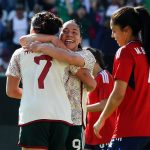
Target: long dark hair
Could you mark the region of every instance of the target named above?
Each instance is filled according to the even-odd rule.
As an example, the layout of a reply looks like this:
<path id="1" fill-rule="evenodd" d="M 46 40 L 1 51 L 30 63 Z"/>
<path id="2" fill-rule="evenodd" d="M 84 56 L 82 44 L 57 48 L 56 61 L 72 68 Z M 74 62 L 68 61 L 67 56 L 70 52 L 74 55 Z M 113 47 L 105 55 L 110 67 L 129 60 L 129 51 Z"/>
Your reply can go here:
<path id="1" fill-rule="evenodd" d="M 135 10 L 138 12 L 141 23 L 141 38 L 143 45 L 144 48 L 147 56 L 148 63 L 150 64 L 150 16 L 148 12 L 145 8 L 141 7 L 135 7 Z"/>
<path id="2" fill-rule="evenodd" d="M 42 11 L 44 12 L 40 12 L 34 15 L 31 20 L 31 24 L 33 28 L 36 33 L 40 33 L 54 35 L 58 33 L 60 28 L 62 27 L 63 23 L 63 21 L 59 18 L 57 17 L 53 14 L 47 11 Z"/>
<path id="3" fill-rule="evenodd" d="M 123 29 L 124 27 L 129 26 L 131 27 L 133 34 L 133 35 L 138 37 L 140 34 L 141 40 L 141 41 L 145 50 L 147 59 L 149 64 L 150 64 L 150 16 L 148 12 L 144 7 L 140 6 L 139 7 L 135 7 L 125 6 L 127 7 L 123 7 L 115 12 L 112 16 L 111 19 L 113 24 L 118 25 Z"/>

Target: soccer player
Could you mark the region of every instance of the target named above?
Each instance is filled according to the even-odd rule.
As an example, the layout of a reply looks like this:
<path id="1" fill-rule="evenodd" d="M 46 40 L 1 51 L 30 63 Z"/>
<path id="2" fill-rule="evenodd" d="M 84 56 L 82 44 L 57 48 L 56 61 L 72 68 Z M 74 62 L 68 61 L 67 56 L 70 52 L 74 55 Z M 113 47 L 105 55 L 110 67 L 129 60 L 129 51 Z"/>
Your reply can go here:
<path id="1" fill-rule="evenodd" d="M 101 113 L 104 108 L 108 98 L 113 88 L 113 80 L 112 76 L 105 68 L 104 60 L 103 59 L 103 55 L 101 51 L 97 49 L 92 48 L 88 48 L 88 50 L 90 50 L 95 57 L 96 61 L 96 63 L 94 67 L 94 76 L 97 83 L 97 85 L 94 91 L 90 92 L 89 91 L 87 106 L 87 124 L 85 130 L 85 145 L 84 149 L 87 150 L 107 150 L 108 146 L 108 144 L 110 141 L 114 130 L 115 118 L 115 114 L 114 114 L 109 118 L 107 120 L 104 127 L 103 128 L 100 132 L 101 136 L 101 138 L 96 137 L 93 128 L 94 123 L 97 121 Z"/>
<path id="2" fill-rule="evenodd" d="M 92 73 L 94 67 L 95 61 L 92 61 L 94 57 L 90 51 L 82 48 L 80 42 L 81 44 L 81 35 L 79 25 L 74 21 L 76 20 L 71 20 L 64 23 L 59 36 L 60 36 L 60 40 L 52 36 L 40 35 L 29 35 L 23 38 L 22 37 L 22 42 L 25 43 L 29 41 L 37 40 L 43 42 L 50 41 L 55 45 L 57 46 L 59 42 L 60 43 L 64 45 L 60 48 L 55 47 L 55 48 L 50 45 L 51 44 L 39 43 L 35 42 L 30 45 L 30 50 L 34 52 L 41 52 L 51 56 L 52 57 L 59 60 L 62 60 L 66 57 L 64 56 L 66 51 L 67 54 L 67 50 L 73 53 L 79 54 L 84 57 L 85 61 L 85 65 L 84 65 L 83 69 L 88 69 L 90 73 Z M 76 76 L 74 76 L 76 73 L 80 68 L 76 68 L 75 66 L 68 67 L 75 73 L 73 73 L 69 74 L 69 77 L 65 85 L 67 93 L 68 96 L 71 104 L 72 114 L 73 126 L 71 126 L 69 130 L 69 134 L 66 143 L 66 150 L 75 150 L 77 149 L 82 150 L 82 129 L 83 121 L 85 122 L 86 113 L 85 106 L 87 98 L 87 91 L 85 87 L 81 82 Z M 66 47 L 65 50 L 61 48 L 65 47 L 64 46 Z M 83 80 L 85 80 L 85 78 L 83 75 Z"/>
<path id="3" fill-rule="evenodd" d="M 112 140 L 109 146 L 108 150 L 146 150 L 150 149 L 150 121 L 149 117 L 150 111 L 149 107 L 150 105 L 150 16 L 148 12 L 145 8 L 141 7 L 127 7 L 129 6 L 118 9 L 111 17 L 110 26 L 112 30 L 112 36 L 117 42 L 120 47 L 116 53 L 114 61 L 113 76 L 115 80 L 114 88 L 101 115 L 98 120 L 94 125 L 94 129 L 97 136 L 100 136 L 99 132 L 105 124 L 106 119 L 117 109 L 117 119 L 115 129 Z"/>
<path id="4" fill-rule="evenodd" d="M 64 147 L 68 133 L 69 129 L 69 125 L 73 125 L 71 117 L 71 106 L 68 98 L 66 92 L 64 85 L 67 79 L 67 75 L 66 67 L 68 67 L 68 63 L 58 61 L 49 56 L 42 53 L 37 54 L 35 53 L 27 52 L 21 48 L 15 51 L 12 57 L 10 62 L 6 73 L 7 77 L 6 91 L 8 96 L 20 99 L 21 97 L 21 101 L 19 111 L 19 116 L 20 134 L 19 143 L 23 150 L 45 150 L 51 149 L 56 150 L 60 150 Z M 49 12 L 40 12 L 33 17 L 31 21 L 31 33 L 37 33 L 50 34 L 54 35 L 58 33 L 59 29 L 62 25 L 62 21 L 54 15 Z M 67 53 L 69 58 L 73 61 L 70 62 L 75 65 L 84 66 L 85 63 L 84 58 L 80 55 L 76 55 L 73 53 Z M 19 85 L 21 78 L 23 85 L 23 89 L 20 88 Z"/>

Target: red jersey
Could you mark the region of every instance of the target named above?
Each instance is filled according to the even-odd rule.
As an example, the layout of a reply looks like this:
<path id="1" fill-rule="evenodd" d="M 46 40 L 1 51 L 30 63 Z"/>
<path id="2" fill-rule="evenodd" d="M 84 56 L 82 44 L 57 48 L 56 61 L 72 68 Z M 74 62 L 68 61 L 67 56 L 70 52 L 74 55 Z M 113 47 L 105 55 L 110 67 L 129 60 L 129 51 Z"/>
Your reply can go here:
<path id="1" fill-rule="evenodd" d="M 111 116 L 105 123 L 105 125 L 100 132 L 100 133 L 102 136 L 102 138 L 101 139 L 97 138 L 94 132 L 93 127 L 93 126 L 98 119 L 101 113 L 102 112 L 88 112 L 87 115 L 87 125 L 85 131 L 85 140 L 86 144 L 94 145 L 107 143 L 110 142 L 114 129 L 114 115 Z M 96 79 L 97 85 L 97 86 L 94 91 L 93 91 L 89 93 L 89 97 L 88 104 L 93 104 L 99 102 L 104 99 L 107 99 L 109 96 L 113 88 L 113 79 L 111 75 L 108 71 L 104 70 L 100 72 L 95 79 Z"/>
<path id="2" fill-rule="evenodd" d="M 150 136 L 150 66 L 147 61 L 144 49 L 143 50 L 142 44 L 138 41 L 133 41 L 122 47 L 117 51 L 114 62 L 113 75 L 115 79 L 116 80 L 120 80 L 124 81 L 129 84 L 128 85 L 126 91 L 125 97 L 120 105 L 117 110 L 117 123 L 115 129 L 114 136 L 112 137 L 125 137 Z"/>

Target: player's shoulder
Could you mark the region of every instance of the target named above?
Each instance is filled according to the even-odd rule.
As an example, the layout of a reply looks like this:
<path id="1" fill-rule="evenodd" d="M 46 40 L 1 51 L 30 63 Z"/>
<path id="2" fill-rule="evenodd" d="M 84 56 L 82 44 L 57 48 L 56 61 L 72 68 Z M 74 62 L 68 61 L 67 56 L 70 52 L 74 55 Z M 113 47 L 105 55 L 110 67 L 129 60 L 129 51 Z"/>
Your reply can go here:
<path id="1" fill-rule="evenodd" d="M 112 79 L 112 75 L 106 70 L 103 70 L 99 72 L 98 77 L 98 78 L 102 80 L 103 83 L 109 83 L 110 79 L 111 77 Z"/>
<path id="2" fill-rule="evenodd" d="M 95 63 L 96 61 L 94 56 L 90 51 L 83 48 L 83 49 L 76 52 L 79 54 L 84 58 L 86 58 L 86 59 L 89 63 L 93 63 L 91 62 Z"/>
<path id="3" fill-rule="evenodd" d="M 116 57 L 117 59 L 123 56 L 127 56 L 132 55 L 133 45 L 132 45 L 129 44 L 125 45 L 119 48 L 116 53 Z"/>
<path id="4" fill-rule="evenodd" d="M 22 49 L 24 48 L 18 48 L 20 49 L 16 49 L 13 54 L 14 56 L 19 55 L 24 53 L 26 52 Z"/>
<path id="5" fill-rule="evenodd" d="M 90 51 L 83 48 L 84 49 L 76 51 L 76 53 L 83 55 L 93 55 Z"/>
<path id="6" fill-rule="evenodd" d="M 142 43 L 139 41 L 130 41 L 129 43 L 125 45 L 120 48 L 119 47 L 119 51 L 121 51 L 123 53 L 131 53 L 132 52 L 134 48 L 138 47 L 142 47 Z"/>

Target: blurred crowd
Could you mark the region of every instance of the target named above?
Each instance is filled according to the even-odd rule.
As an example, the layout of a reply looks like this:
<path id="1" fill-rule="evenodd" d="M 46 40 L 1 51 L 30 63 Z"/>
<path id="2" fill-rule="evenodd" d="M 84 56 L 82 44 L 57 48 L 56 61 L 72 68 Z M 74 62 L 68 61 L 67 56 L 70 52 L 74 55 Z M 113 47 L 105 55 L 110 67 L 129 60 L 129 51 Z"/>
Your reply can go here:
<path id="1" fill-rule="evenodd" d="M 58 16 L 61 17 L 64 22 L 72 19 L 76 19 L 80 26 L 82 31 L 82 39 L 83 37 L 82 46 L 85 47 L 90 46 L 94 48 L 97 48 L 102 50 L 104 54 L 105 62 L 108 63 L 109 70 L 111 71 L 111 66 L 113 59 L 114 54 L 118 47 L 115 41 L 111 37 L 111 31 L 109 27 L 109 21 L 110 17 L 114 11 L 120 7 L 128 5 L 135 6 L 146 4 L 146 1 L 142 0 L 0 0 L 0 73 L 5 72 L 9 61 L 11 56 L 15 49 L 20 48 L 19 39 L 21 36 L 29 33 L 29 25 L 31 17 L 36 13 L 40 11 L 45 10 L 52 12 Z"/>

